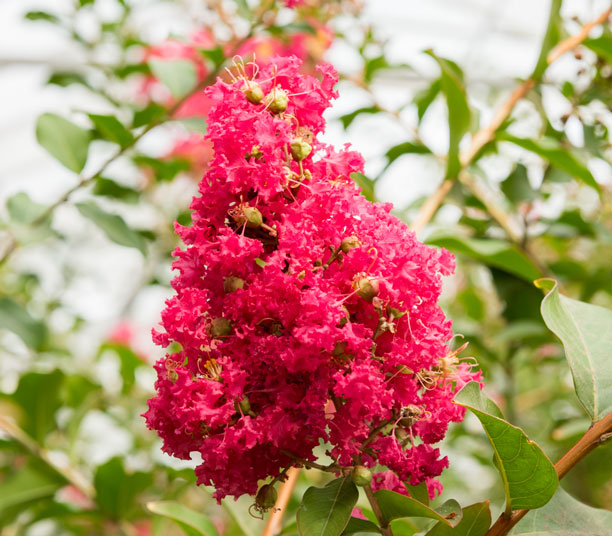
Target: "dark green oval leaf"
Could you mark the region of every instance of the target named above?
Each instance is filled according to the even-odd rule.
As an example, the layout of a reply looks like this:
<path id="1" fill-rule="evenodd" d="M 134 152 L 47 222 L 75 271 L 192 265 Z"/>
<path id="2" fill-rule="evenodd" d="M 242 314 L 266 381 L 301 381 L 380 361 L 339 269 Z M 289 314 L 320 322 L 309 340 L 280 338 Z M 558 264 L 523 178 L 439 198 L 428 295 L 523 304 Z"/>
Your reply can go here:
<path id="1" fill-rule="evenodd" d="M 484 536 L 488 530 L 491 522 L 491 516 L 489 506 L 489 501 L 473 504 L 463 509 L 463 517 L 457 526 L 453 528 L 443 523 L 438 523 L 428 532 L 426 536 Z"/>
<path id="2" fill-rule="evenodd" d="M 178 99 L 188 94 L 197 85 L 197 75 L 193 63 L 188 60 L 172 60 L 150 59 L 148 64 L 152 72 L 169 90 L 174 97 Z"/>
<path id="3" fill-rule="evenodd" d="M 359 533 L 372 533 L 381 534 L 381 531 L 377 525 L 370 521 L 359 518 L 351 517 L 348 524 L 345 529 L 342 533 L 342 535 L 349 535 Z"/>
<path id="4" fill-rule="evenodd" d="M 579 399 L 592 419 L 596 421 L 612 411 L 612 370 L 611 364 L 612 332 L 612 310 L 571 299 L 559 293 L 556 281 L 550 280 L 539 280 L 535 285 L 550 290 L 541 303 L 541 314 L 546 324 L 562 341 L 573 377 L 576 392 Z"/>
<path id="5" fill-rule="evenodd" d="M 88 114 L 96 129 L 103 138 L 124 147 L 130 144 L 133 140 L 133 136 L 119 120 L 113 116 L 92 114 Z"/>
<path id="6" fill-rule="evenodd" d="M 381 510 L 383 520 L 386 524 L 395 519 L 410 517 L 423 517 L 438 520 L 452 527 L 451 519 L 456 519 L 460 514 L 461 510 L 455 500 L 451 506 L 455 506 L 458 508 L 445 508 L 445 512 L 441 513 L 410 497 L 388 490 L 379 490 L 374 494 Z"/>
<path id="7" fill-rule="evenodd" d="M 144 255 L 146 251 L 146 244 L 144 238 L 139 234 L 128 226 L 123 219 L 118 215 L 108 213 L 104 211 L 92 201 L 77 203 L 77 206 L 82 215 L 91 220 L 104 231 L 108 238 L 114 242 L 121 245 L 138 249 Z"/>
<path id="8" fill-rule="evenodd" d="M 55 114 L 46 113 L 39 116 L 36 127 L 36 136 L 39 144 L 43 147 L 53 156 L 65 166 L 69 169 L 77 173 L 81 172 L 85 165 L 87 158 L 90 139 L 90 133 L 71 122 Z"/>
<path id="9" fill-rule="evenodd" d="M 561 26 L 562 22 L 560 12 L 562 0 L 552 0 L 550 6 L 547 28 L 543 38 L 539 56 L 534 71 L 531 76 L 531 78 L 536 79 L 540 78 L 548 66 L 547 56 L 550 51 L 559 41 L 561 34 Z"/>
<path id="10" fill-rule="evenodd" d="M 591 507 L 576 500 L 560 488 L 552 499 L 544 508 L 530 512 L 517 524 L 510 534 L 514 536 L 522 535 L 541 536 L 612 536 L 612 512 Z"/>
<path id="11" fill-rule="evenodd" d="M 148 510 L 155 514 L 169 518 L 179 525 L 184 532 L 189 536 L 218 536 L 218 532 L 213 524 L 207 517 L 188 508 L 174 501 L 161 501 L 159 502 L 151 502 L 147 503 Z"/>
<path id="12" fill-rule="evenodd" d="M 300 536 L 339 536 L 347 526 L 359 495 L 356 487 L 349 477 L 334 479 L 323 488 L 310 487 L 305 493 L 297 513 L 297 525 Z"/>
<path id="13" fill-rule="evenodd" d="M 522 430 L 505 421 L 499 409 L 493 402 L 483 395 L 477 382 L 469 382 L 455 395 L 454 402 L 472 411 L 479 419 L 494 449 L 496 466 L 502 477 L 506 493 L 507 509 L 532 509 L 539 508 L 546 504 L 554 494 L 558 486 L 558 480 L 554 466 L 538 445 L 528 439 Z"/>

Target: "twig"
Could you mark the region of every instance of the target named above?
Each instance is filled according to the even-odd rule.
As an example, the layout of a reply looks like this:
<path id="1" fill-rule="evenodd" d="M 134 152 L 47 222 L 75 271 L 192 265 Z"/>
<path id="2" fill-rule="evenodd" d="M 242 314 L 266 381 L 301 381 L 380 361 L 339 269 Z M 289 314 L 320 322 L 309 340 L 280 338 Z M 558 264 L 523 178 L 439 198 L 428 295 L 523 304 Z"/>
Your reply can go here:
<path id="1" fill-rule="evenodd" d="M 560 480 L 579 462 L 589 453 L 604 442 L 612 431 L 612 412 L 605 417 L 593 425 L 575 445 L 555 464 L 555 469 Z M 493 526 L 487 532 L 486 536 L 505 536 L 529 511 L 528 509 L 513 511 L 510 516 L 502 513 Z"/>
<path id="2" fill-rule="evenodd" d="M 281 450 L 281 453 L 293 460 L 297 463 L 303 466 L 309 468 L 316 469 L 327 472 L 335 472 L 341 469 L 340 467 L 333 464 L 329 466 L 326 466 L 300 458 L 290 452 L 285 450 Z"/>
<path id="3" fill-rule="evenodd" d="M 300 468 L 293 467 L 288 470 L 287 474 L 288 478 L 281 486 L 275 506 L 266 523 L 262 536 L 275 536 L 279 534 L 282 521 L 286 508 L 298 479 L 300 472 Z"/>
<path id="4" fill-rule="evenodd" d="M 370 483 L 364 487 L 365 493 L 375 515 L 378 521 L 380 526 L 381 532 L 384 536 L 394 536 L 391 528 L 387 522 L 385 522 L 383 515 L 377 500 L 373 492 Z"/>
<path id="5" fill-rule="evenodd" d="M 492 140 L 496 131 L 510 114 L 519 100 L 523 98 L 535 85 L 537 81 L 531 78 L 519 84 L 497 110 L 489 125 L 477 131 L 474 135 L 468 148 L 460 157 L 461 167 L 467 167 L 486 144 Z M 612 12 L 612 6 L 594 20 L 584 25 L 579 32 L 557 44 L 550 52 L 547 57 L 547 65 L 551 64 L 564 54 L 570 51 L 579 45 L 587 38 L 590 31 L 596 26 L 605 22 Z M 446 196 L 452 187 L 453 179 L 448 179 L 442 183 L 430 199 L 422 207 L 411 227 L 414 232 L 420 232 L 434 216 Z M 486 205 L 489 211 L 493 210 L 498 215 L 504 211 L 488 199 Z M 508 219 L 507 215 L 496 217 L 492 212 L 491 214 L 504 229 Z M 477 193 L 472 190 L 477 197 L 483 192 L 481 188 Z M 462 178 L 460 173 L 458 180 Z M 513 230 L 512 235 L 516 236 Z"/>
<path id="6" fill-rule="evenodd" d="M 43 448 L 20 428 L 8 418 L 0 416 L 0 430 L 2 430 L 25 447 L 30 453 L 44 462 L 82 492 L 87 497 L 92 500 L 95 496 L 95 489 L 86 480 L 83 476 L 74 469 L 70 467 L 62 467 L 53 462 L 49 456 L 47 451 Z"/>

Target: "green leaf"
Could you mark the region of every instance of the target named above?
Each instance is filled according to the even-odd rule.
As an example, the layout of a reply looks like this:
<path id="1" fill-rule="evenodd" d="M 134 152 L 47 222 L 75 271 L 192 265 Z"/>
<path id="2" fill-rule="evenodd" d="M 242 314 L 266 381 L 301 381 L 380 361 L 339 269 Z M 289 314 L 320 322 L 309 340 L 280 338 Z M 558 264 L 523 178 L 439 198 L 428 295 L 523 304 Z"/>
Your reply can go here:
<path id="1" fill-rule="evenodd" d="M 605 31 L 600 37 L 589 39 L 584 40 L 583 44 L 594 52 L 599 56 L 605 59 L 608 63 L 612 63 L 612 35 L 609 31 Z"/>
<path id="2" fill-rule="evenodd" d="M 413 100 L 414 103 L 417 107 L 418 123 L 420 124 L 427 110 L 439 94 L 441 89 L 441 79 L 435 79 L 428 88 L 417 93 Z"/>
<path id="3" fill-rule="evenodd" d="M 135 373 L 136 369 L 146 364 L 145 361 L 136 354 L 129 348 L 121 344 L 105 343 L 100 348 L 100 353 L 106 350 L 114 351 L 120 360 L 120 373 L 123 381 L 122 388 L 122 393 L 126 394 L 129 392 L 135 383 Z"/>
<path id="4" fill-rule="evenodd" d="M 14 195 L 7 200 L 7 208 L 10 216 L 13 221 L 20 224 L 27 225 L 32 223 L 40 218 L 46 211 L 48 207 L 34 202 L 30 198 L 26 193 L 21 192 Z"/>
<path id="5" fill-rule="evenodd" d="M 508 200 L 514 204 L 517 204 L 524 201 L 532 201 L 537 197 L 529 181 L 527 174 L 527 168 L 521 164 L 517 164 L 517 165 L 508 177 L 500 185 L 502 191 Z"/>
<path id="6" fill-rule="evenodd" d="M 97 468 L 94 478 L 94 485 L 96 492 L 96 501 L 100 509 L 101 513 L 115 519 L 123 518 L 136 508 L 136 497 L 150 485 L 153 477 L 152 473 L 136 472 L 132 474 L 127 474 L 120 458 L 115 457 Z"/>
<path id="7" fill-rule="evenodd" d="M 302 502 L 297 512 L 297 523 L 300 536 L 338 536 L 346 528 L 359 495 L 357 488 L 348 476 L 331 481 L 323 488 L 309 487 L 303 497 Z"/>
<path id="8" fill-rule="evenodd" d="M 151 103 L 142 109 L 135 111 L 131 127 L 136 128 L 153 123 L 164 117 L 166 113 L 166 109 L 162 106 L 156 103 Z"/>
<path id="9" fill-rule="evenodd" d="M 79 84 L 89 88 L 91 88 L 84 75 L 78 72 L 68 71 L 61 71 L 59 72 L 54 72 L 49 78 L 46 83 L 52 85 L 57 85 L 61 87 L 66 87 L 72 84 Z"/>
<path id="10" fill-rule="evenodd" d="M 71 122 L 55 114 L 46 113 L 39 116 L 36 127 L 36 136 L 39 144 L 43 147 L 53 156 L 65 166 L 76 173 L 80 173 L 84 167 L 87 160 L 88 151 L 90 140 L 90 133 Z"/>
<path id="11" fill-rule="evenodd" d="M 0 512 L 4 512 L 6 509 L 51 497 L 61 487 L 63 480 L 57 475 L 53 474 L 49 471 L 45 472 L 36 469 L 33 465 L 29 463 L 14 474 L 0 482 Z"/>
<path id="12" fill-rule="evenodd" d="M 430 501 L 426 482 L 423 482 L 415 486 L 408 485 L 406 486 L 411 497 L 416 500 L 428 506 Z"/>
<path id="13" fill-rule="evenodd" d="M 96 180 L 96 182 L 92 192 L 94 195 L 103 196 L 123 201 L 129 203 L 136 203 L 140 198 L 140 193 L 136 190 L 132 188 L 126 187 L 118 183 L 111 179 L 101 177 Z"/>
<path id="14" fill-rule="evenodd" d="M 541 303 L 541 314 L 546 324 L 562 341 L 573 377 L 576 392 L 580 401 L 595 422 L 612 411 L 612 368 L 611 364 L 612 332 L 612 310 L 572 299 L 560 294 L 557 283 L 552 280 L 539 280 L 536 285 L 549 291 Z"/>
<path id="15" fill-rule="evenodd" d="M 459 143 L 470 127 L 471 114 L 463 81 L 461 72 L 457 66 L 448 60 L 436 56 L 431 50 L 425 52 L 437 61 L 441 69 L 440 88 L 445 97 L 448 110 L 449 140 L 449 146 L 446 178 L 455 178 L 459 173 L 461 166 L 459 159 Z"/>
<path id="16" fill-rule="evenodd" d="M 18 335 L 29 348 L 36 349 L 41 349 L 46 341 L 47 331 L 45 324 L 39 320 L 32 317 L 28 311 L 12 299 L 8 297 L 0 297 L 0 329 L 6 329 Z"/>
<path id="17" fill-rule="evenodd" d="M 128 146 L 134 139 L 131 133 L 117 118 L 113 116 L 92 114 L 88 114 L 96 129 L 104 139 L 116 143 L 122 147 Z"/>
<path id="18" fill-rule="evenodd" d="M 364 80 L 367 82 L 371 82 L 377 72 L 377 71 L 389 68 L 390 66 L 384 55 L 381 55 L 372 59 L 366 59 L 366 62 L 364 70 Z"/>
<path id="19" fill-rule="evenodd" d="M 548 502 L 554 494 L 558 486 L 558 480 L 554 466 L 536 443 L 529 440 L 522 430 L 505 421 L 499 409 L 493 402 L 483 395 L 477 382 L 469 382 L 455 395 L 454 402 L 472 411 L 481 422 L 494 450 L 495 464 L 502 477 L 505 487 L 507 510 L 530 509 L 540 508 Z"/>
<path id="20" fill-rule="evenodd" d="M 111 214 L 104 211 L 93 202 L 89 201 L 75 204 L 83 216 L 93 221 L 96 225 L 102 229 L 109 239 L 118 244 L 129 247 L 133 247 L 137 249 L 144 255 L 146 252 L 146 244 L 144 238 L 138 233 L 129 227 L 119 215 Z"/>
<path id="21" fill-rule="evenodd" d="M 243 18 L 245 18 L 249 20 L 252 18 L 252 14 L 247 2 L 247 0 L 234 0 L 237 6 L 238 12 Z"/>
<path id="22" fill-rule="evenodd" d="M 191 61 L 182 59 L 178 60 L 172 60 L 150 59 L 148 64 L 152 72 L 169 90 L 174 97 L 178 99 L 188 94 L 197 85 L 197 76 L 194 65 Z"/>
<path id="23" fill-rule="evenodd" d="M 460 514 L 461 508 L 456 509 L 445 507 L 445 512 L 441 513 L 427 506 L 415 499 L 389 490 L 380 490 L 374 493 L 382 514 L 383 522 L 388 524 L 392 520 L 401 518 L 412 517 L 422 517 L 436 520 L 452 526 L 450 519 L 454 519 Z M 455 500 L 449 506 L 458 506 Z"/>
<path id="24" fill-rule="evenodd" d="M 416 143 L 408 141 L 397 145 L 390 148 L 385 154 L 387 159 L 387 163 L 385 169 L 389 167 L 396 159 L 405 154 L 431 154 L 431 150 L 427 147 L 421 143 Z"/>
<path id="25" fill-rule="evenodd" d="M 218 47 L 220 46 L 210 49 L 199 49 L 200 53 L 206 58 L 212 62 L 215 67 L 220 66 L 225 60 L 225 55 L 222 47 Z"/>
<path id="26" fill-rule="evenodd" d="M 24 421 L 20 423 L 24 431 L 39 443 L 43 444 L 46 435 L 57 427 L 55 419 L 55 413 L 61 406 L 61 391 L 65 376 L 61 371 L 55 370 L 50 373 L 27 373 L 20 379 L 17 389 L 10 398 L 24 410 Z"/>
<path id="27" fill-rule="evenodd" d="M 26 20 L 35 21 L 43 21 L 55 24 L 59 23 L 60 19 L 55 15 L 51 13 L 43 11 L 30 11 L 25 14 L 24 17 Z"/>
<path id="28" fill-rule="evenodd" d="M 363 107 L 344 115 L 339 118 L 343 125 L 344 129 L 348 128 L 356 118 L 358 115 L 366 113 L 369 114 L 375 114 L 381 111 L 377 106 L 369 106 L 367 107 Z"/>
<path id="29" fill-rule="evenodd" d="M 576 500 L 560 488 L 552 499 L 544 508 L 530 512 L 517 524 L 510 534 L 514 536 L 522 535 L 541 536 L 612 536 L 612 511 L 599 509 L 588 506 Z"/>
<path id="30" fill-rule="evenodd" d="M 600 188 L 594 177 L 585 165 L 581 162 L 570 152 L 559 145 L 556 141 L 549 139 L 544 143 L 539 143 L 533 140 L 520 138 L 515 137 L 503 132 L 497 132 L 498 139 L 512 143 L 538 155 L 547 160 L 554 166 L 582 181 L 589 186 L 599 192 Z"/>
<path id="31" fill-rule="evenodd" d="M 543 38 L 539 56 L 534 70 L 530 78 L 538 80 L 546 69 L 548 65 L 547 58 L 548 54 L 553 47 L 559 42 L 561 34 L 561 24 L 562 22 L 560 12 L 562 0 L 551 0 L 547 29 Z"/>
<path id="32" fill-rule="evenodd" d="M 359 518 L 351 517 L 346 527 L 342 533 L 342 535 L 349 535 L 357 533 L 372 533 L 381 534 L 381 531 L 378 526 L 370 521 Z"/>
<path id="33" fill-rule="evenodd" d="M 425 536 L 484 536 L 488 530 L 491 522 L 491 515 L 489 507 L 489 501 L 484 502 L 473 504 L 463 509 L 463 515 L 462 519 L 456 527 L 452 528 L 441 522 L 436 524 Z"/>
<path id="34" fill-rule="evenodd" d="M 189 536 L 218 536 L 218 532 L 213 524 L 207 517 L 188 508 L 174 501 L 162 501 L 158 502 L 151 502 L 147 503 L 148 510 L 155 514 L 166 517 L 174 521 Z"/>
<path id="35" fill-rule="evenodd" d="M 375 181 L 367 177 L 363 174 L 359 172 L 354 172 L 350 174 L 351 180 L 352 178 L 360 189 L 361 187 L 361 193 L 364 197 L 370 201 L 376 201 L 376 197 L 374 188 L 375 186 Z"/>
<path id="36" fill-rule="evenodd" d="M 455 253 L 461 253 L 494 267 L 501 269 L 531 282 L 541 276 L 534 264 L 514 245 L 502 240 L 467 238 L 437 234 L 425 240 L 427 244 L 445 248 Z"/>
<path id="37" fill-rule="evenodd" d="M 156 181 L 169 181 L 175 178 L 177 174 L 183 171 L 189 170 L 191 166 L 188 161 L 178 158 L 167 160 L 160 160 L 155 158 L 142 155 L 138 155 L 133 158 L 134 163 L 140 166 L 148 166 L 154 171 Z"/>

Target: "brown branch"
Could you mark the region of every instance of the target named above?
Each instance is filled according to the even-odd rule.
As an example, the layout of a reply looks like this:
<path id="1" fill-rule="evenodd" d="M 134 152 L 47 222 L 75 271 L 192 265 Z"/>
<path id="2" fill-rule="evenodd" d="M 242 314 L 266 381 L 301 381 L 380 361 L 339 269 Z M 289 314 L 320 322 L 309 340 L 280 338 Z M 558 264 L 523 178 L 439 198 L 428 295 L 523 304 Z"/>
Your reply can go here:
<path id="1" fill-rule="evenodd" d="M 575 445 L 555 464 L 555 469 L 560 480 L 579 462 L 589 453 L 608 439 L 609 439 L 612 432 L 612 412 L 605 417 L 593 425 Z M 487 533 L 486 536 L 505 536 L 530 510 L 523 509 L 515 511 L 510 515 L 503 513 L 501 515 Z"/>
<path id="2" fill-rule="evenodd" d="M 281 486 L 275 506 L 266 523 L 266 524 L 261 536 L 275 536 L 280 533 L 282 519 L 294 488 L 297 482 L 300 472 L 300 468 L 292 467 L 287 472 L 288 478 Z"/>
<path id="3" fill-rule="evenodd" d="M 519 100 L 526 96 L 537 83 L 536 79 L 528 79 L 517 86 L 509 96 L 496 111 L 489 125 L 480 129 L 473 135 L 470 145 L 467 150 L 460 155 L 460 160 L 462 167 L 467 167 L 484 147 L 488 143 L 493 140 L 495 133 L 512 111 Z M 583 42 L 594 27 L 605 22 L 612 12 L 612 6 L 594 20 L 584 25 L 579 32 L 557 44 L 550 52 L 547 57 L 547 65 L 551 64 L 567 52 L 571 51 Z M 425 203 L 411 226 L 412 230 L 418 233 L 428 224 L 437 211 L 450 190 L 455 179 L 448 179 L 442 183 L 431 199 Z M 505 212 L 488 198 L 485 205 L 491 213 L 492 207 L 497 216 L 491 214 L 505 230 L 508 222 L 508 215 L 500 216 L 500 212 Z M 483 194 L 481 188 L 478 192 L 471 191 L 480 199 L 479 194 Z M 446 186 L 447 182 L 451 182 L 451 186 Z M 511 238 L 516 233 L 512 231 Z M 462 182 L 460 174 L 458 179 Z"/>
<path id="4" fill-rule="evenodd" d="M 365 493 L 375 515 L 378 521 L 380 526 L 381 532 L 384 536 L 393 536 L 392 530 L 388 523 L 384 521 L 384 516 L 383 518 L 382 512 L 370 484 L 368 484 L 364 489 Z"/>

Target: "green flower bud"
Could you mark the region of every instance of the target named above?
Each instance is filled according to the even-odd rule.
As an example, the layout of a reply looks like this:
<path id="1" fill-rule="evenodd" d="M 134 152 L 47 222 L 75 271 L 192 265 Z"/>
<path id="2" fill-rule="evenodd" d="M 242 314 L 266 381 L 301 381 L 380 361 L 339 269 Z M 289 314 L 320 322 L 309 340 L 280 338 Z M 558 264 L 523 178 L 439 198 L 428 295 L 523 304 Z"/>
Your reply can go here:
<path id="1" fill-rule="evenodd" d="M 356 286 L 357 294 L 364 299 L 368 301 L 372 301 L 379 293 L 379 283 L 377 279 L 365 277 L 357 281 Z"/>
<path id="2" fill-rule="evenodd" d="M 355 485 L 363 487 L 369 485 L 372 479 L 372 474 L 370 470 L 364 466 L 360 465 L 356 465 L 353 469 L 351 476 L 352 480 Z"/>
<path id="3" fill-rule="evenodd" d="M 256 496 L 255 503 L 258 508 L 263 511 L 273 508 L 276 503 L 277 497 L 277 493 L 275 488 L 270 484 L 266 484 L 261 487 L 258 491 Z"/>
<path id="4" fill-rule="evenodd" d="M 288 98 L 286 91 L 280 88 L 274 88 L 266 97 L 266 104 L 269 111 L 274 114 L 279 114 L 283 112 L 287 109 L 289 99 Z"/>
<path id="5" fill-rule="evenodd" d="M 356 236 L 350 236 L 342 239 L 340 247 L 341 251 L 346 254 L 352 249 L 357 247 L 361 245 L 361 244 Z"/>
<path id="6" fill-rule="evenodd" d="M 244 91 L 246 97 L 248 101 L 254 104 L 258 104 L 262 103 L 265 97 L 264 93 L 260 85 L 254 82 L 249 82 L 248 87 Z"/>
<path id="7" fill-rule="evenodd" d="M 293 158 L 298 162 L 304 160 L 311 153 L 312 149 L 311 145 L 305 141 L 301 140 L 294 140 L 290 146 L 291 153 Z"/>
<path id="8" fill-rule="evenodd" d="M 249 227 L 256 228 L 260 227 L 263 223 L 263 217 L 261 213 L 257 208 L 253 207 L 249 207 L 245 206 L 242 210 L 242 212 L 246 221 L 246 225 Z"/>
<path id="9" fill-rule="evenodd" d="M 224 279 L 223 286 L 225 293 L 231 293 L 235 291 L 244 287 L 244 280 L 238 277 L 233 276 L 229 276 Z"/>
<path id="10" fill-rule="evenodd" d="M 395 319 L 398 319 L 402 317 L 406 314 L 406 311 L 400 311 L 399 309 L 392 307 L 387 307 L 387 314 Z"/>
<path id="11" fill-rule="evenodd" d="M 243 397 L 240 401 L 239 403 L 239 407 L 243 414 L 249 414 L 251 411 L 251 407 L 249 399 L 244 394 Z"/>
<path id="12" fill-rule="evenodd" d="M 344 354 L 345 350 L 346 350 L 347 342 L 345 341 L 340 341 L 335 344 L 333 351 L 332 349 L 332 355 L 335 356 L 339 356 L 343 354 Z"/>
<path id="13" fill-rule="evenodd" d="M 219 317 L 212 320 L 209 329 L 209 333 L 212 337 L 217 338 L 222 338 L 226 337 L 230 335 L 232 330 L 231 322 L 227 318 Z"/>

